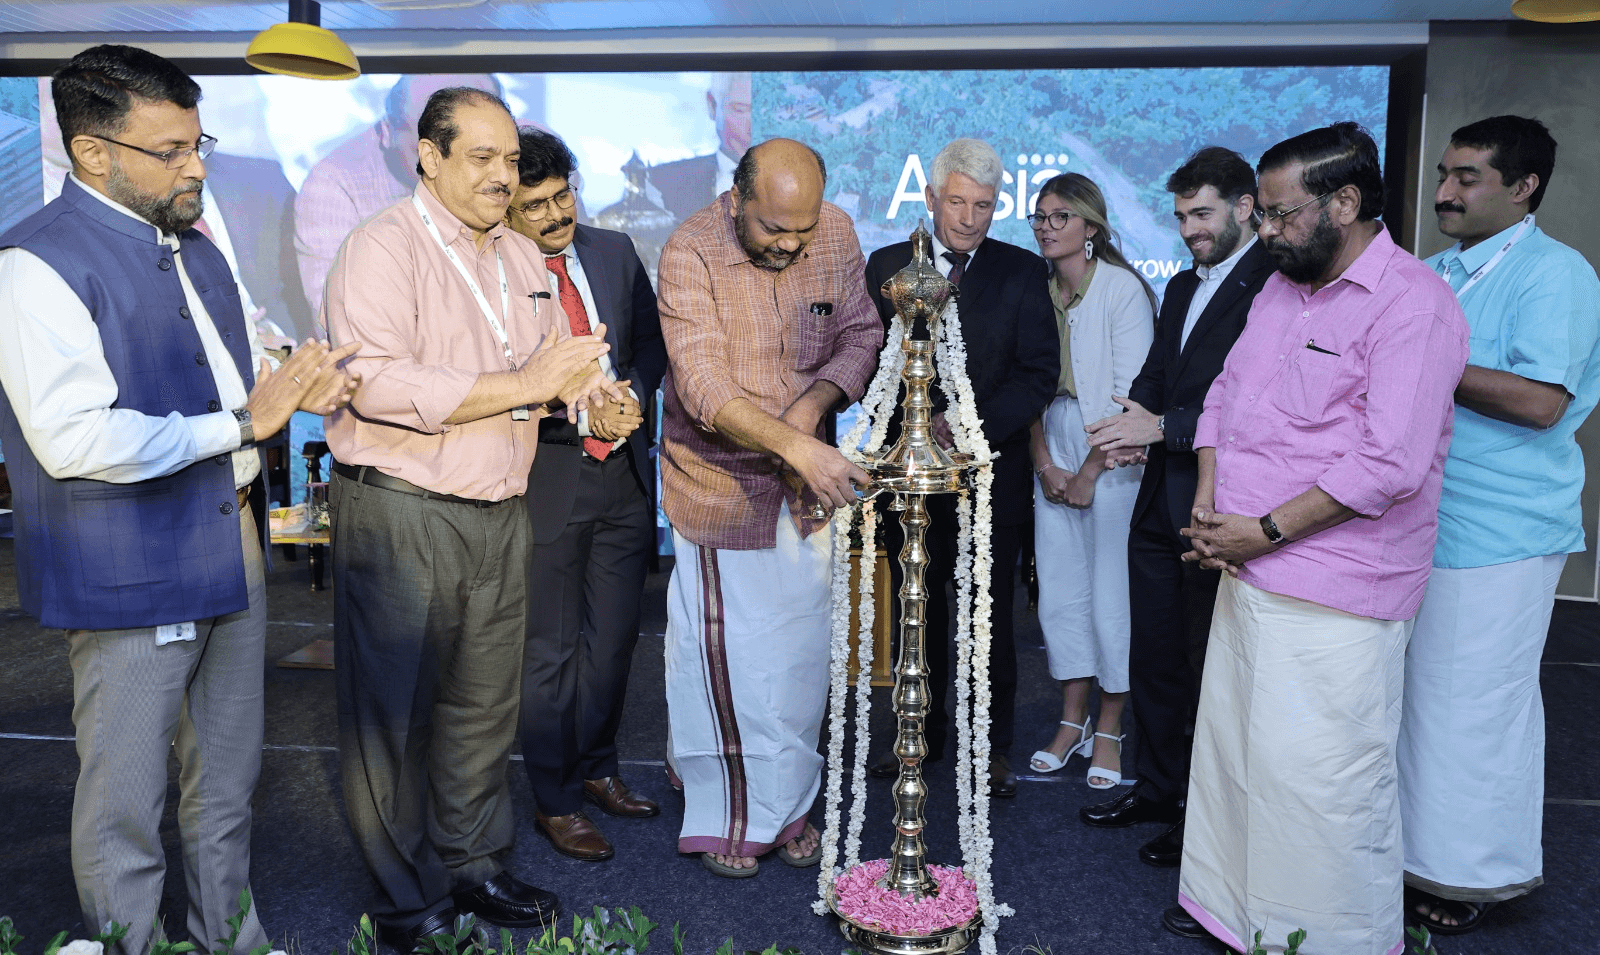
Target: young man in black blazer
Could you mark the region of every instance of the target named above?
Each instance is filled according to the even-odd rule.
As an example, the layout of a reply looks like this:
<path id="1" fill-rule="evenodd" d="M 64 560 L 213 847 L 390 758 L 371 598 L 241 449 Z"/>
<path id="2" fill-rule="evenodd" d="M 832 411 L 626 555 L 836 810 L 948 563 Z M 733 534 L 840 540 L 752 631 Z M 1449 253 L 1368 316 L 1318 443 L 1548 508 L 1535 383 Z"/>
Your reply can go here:
<path id="1" fill-rule="evenodd" d="M 1276 267 L 1255 235 L 1255 175 L 1243 157 L 1223 147 L 1209 146 L 1194 153 L 1167 181 L 1182 236 L 1194 256 L 1194 266 L 1171 279 L 1158 316 L 1156 336 L 1143 369 L 1133 383 L 1123 413 L 1090 424 L 1090 445 L 1128 456 L 1147 446 L 1148 461 L 1134 510 L 1129 545 L 1131 618 L 1130 687 L 1138 742 L 1135 786 L 1115 799 L 1082 808 L 1079 817 L 1090 826 L 1114 828 L 1145 822 L 1163 822 L 1168 828 L 1138 850 L 1141 861 L 1160 867 L 1178 866 L 1182 856 L 1183 801 L 1187 788 L 1192 726 L 1219 573 L 1179 559 L 1192 545 L 1178 530 L 1189 525 L 1199 461 L 1191 446 L 1207 392 L 1244 325 L 1253 300 Z"/>
<path id="2" fill-rule="evenodd" d="M 987 442 L 1000 456 L 995 465 L 992 512 L 993 539 L 991 679 L 992 695 L 990 795 L 1014 797 L 1017 785 L 1006 755 L 1012 742 L 1017 672 L 1013 635 L 1014 570 L 1023 541 L 1031 532 L 1032 500 L 1028 427 L 1053 398 L 1059 373 L 1060 349 L 1045 260 L 1033 252 L 987 237 L 1004 169 L 994 148 L 976 139 L 957 139 L 945 147 L 933 161 L 925 198 L 932 212 L 934 265 L 961 289 L 958 304 L 969 375 Z M 957 529 L 953 494 L 929 497 L 926 633 L 931 705 L 926 726 L 930 762 L 942 757 L 949 734 L 949 622 L 944 588 L 952 583 Z M 881 285 L 911 261 L 909 240 L 877 250 L 867 261 L 867 285 L 886 324 L 894 314 L 893 304 L 881 295 Z M 903 540 L 897 521 L 888 520 L 885 535 L 896 592 L 902 582 L 897 557 Z M 935 436 L 948 447 L 950 437 L 942 395 L 936 397 Z M 874 760 L 870 770 L 879 777 L 896 775 L 899 765 L 887 751 Z"/>
<path id="3" fill-rule="evenodd" d="M 601 861 L 614 855 L 613 845 L 581 810 L 585 799 L 614 816 L 647 817 L 660 812 L 655 803 L 631 791 L 619 775 L 615 740 L 639 626 L 641 596 L 655 541 L 654 474 L 649 455 L 652 402 L 667 363 L 654 290 L 628 235 L 574 223 L 576 198 L 569 181 L 577 161 L 557 136 L 526 126 L 520 130 L 519 180 L 508 214 L 508 224 L 540 245 L 563 309 L 578 335 L 602 323 L 611 352 L 600 359 L 616 381 L 631 381 L 631 399 L 592 410 L 573 421 L 553 416 L 540 421 L 540 446 L 532 466 L 526 498 L 532 529 L 530 593 L 523 671 L 520 731 L 524 762 L 537 802 L 536 824 L 559 852 L 586 861 Z"/>

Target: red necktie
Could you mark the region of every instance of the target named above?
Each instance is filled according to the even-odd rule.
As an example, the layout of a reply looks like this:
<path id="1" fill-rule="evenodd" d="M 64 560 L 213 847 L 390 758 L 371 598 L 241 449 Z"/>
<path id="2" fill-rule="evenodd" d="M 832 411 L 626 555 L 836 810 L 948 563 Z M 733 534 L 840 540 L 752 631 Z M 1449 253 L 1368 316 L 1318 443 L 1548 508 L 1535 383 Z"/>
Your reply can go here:
<path id="1" fill-rule="evenodd" d="M 572 334 L 576 337 L 591 335 L 591 327 L 581 295 L 568 274 L 565 254 L 546 257 L 547 268 L 556 275 L 559 281 L 559 300 L 567 315 Z M 584 437 L 583 449 L 596 460 L 604 461 L 612 449 L 610 443 L 594 437 Z"/>
<path id="2" fill-rule="evenodd" d="M 942 256 L 952 264 L 948 277 L 948 281 L 959 286 L 964 274 L 965 267 L 972 253 L 945 251 Z"/>

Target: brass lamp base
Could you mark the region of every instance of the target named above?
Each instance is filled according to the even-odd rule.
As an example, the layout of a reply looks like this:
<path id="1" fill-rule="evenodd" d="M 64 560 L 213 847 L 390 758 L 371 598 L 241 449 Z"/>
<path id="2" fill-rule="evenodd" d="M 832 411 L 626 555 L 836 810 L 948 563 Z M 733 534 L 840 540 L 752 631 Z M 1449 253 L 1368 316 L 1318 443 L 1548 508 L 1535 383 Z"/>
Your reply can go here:
<path id="1" fill-rule="evenodd" d="M 838 919 L 841 934 L 862 952 L 871 955 L 956 955 L 967 950 L 979 937 L 981 926 L 981 916 L 976 916 L 965 924 L 939 930 L 928 936 L 902 936 L 866 928 L 855 924 L 838 912 L 832 900 L 828 905 Z"/>

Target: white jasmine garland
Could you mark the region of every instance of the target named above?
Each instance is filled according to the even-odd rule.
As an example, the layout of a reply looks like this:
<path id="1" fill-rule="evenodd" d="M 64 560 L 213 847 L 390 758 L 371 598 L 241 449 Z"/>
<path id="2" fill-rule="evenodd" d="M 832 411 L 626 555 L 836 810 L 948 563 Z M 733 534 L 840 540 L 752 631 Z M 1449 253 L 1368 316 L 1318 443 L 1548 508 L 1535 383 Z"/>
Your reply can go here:
<path id="1" fill-rule="evenodd" d="M 975 884 L 983 920 L 980 948 L 982 955 L 996 955 L 995 935 L 999 918 L 1015 914 L 1011 906 L 995 901 L 991 874 L 993 843 L 990 833 L 989 804 L 986 776 L 990 757 L 991 691 L 988 665 L 992 632 L 992 598 L 990 587 L 993 560 L 991 524 L 993 469 L 985 464 L 975 475 L 977 490 L 974 507 L 977 529 L 973 536 L 974 627 L 972 652 L 975 696 L 972 723 L 974 750 L 972 767 L 974 788 L 973 842 L 978 854 L 967 870 Z"/>
<path id="2" fill-rule="evenodd" d="M 845 868 L 860 864 L 860 838 L 864 823 L 868 789 L 866 780 L 870 737 L 869 727 L 872 698 L 871 674 L 875 653 L 874 637 L 875 609 L 876 529 L 877 509 L 869 504 L 862 507 L 861 538 L 863 543 L 858 602 L 859 625 L 857 658 L 858 672 L 855 692 L 857 707 L 855 719 L 857 730 L 851 778 L 851 804 L 845 843 Z"/>
<path id="3" fill-rule="evenodd" d="M 878 369 L 861 402 L 862 413 L 851 428 L 838 442 L 843 455 L 858 464 L 868 456 L 880 452 L 885 441 L 889 422 L 895 411 L 905 360 L 903 341 L 905 332 L 903 320 L 897 315 L 892 318 L 886 337 L 885 346 L 879 357 Z M 868 443 L 862 445 L 864 437 Z"/>
<path id="4" fill-rule="evenodd" d="M 971 749 L 958 765 L 958 798 L 963 789 L 971 790 L 970 810 L 962 815 L 961 843 L 966 871 L 976 886 L 983 923 L 979 949 L 985 955 L 996 955 L 995 935 L 999 918 L 1014 913 L 1011 908 L 994 900 L 991 873 L 993 843 L 990 833 L 987 770 L 991 753 L 990 736 L 992 695 L 988 665 L 992 635 L 992 512 L 993 454 L 984 435 L 966 367 L 966 350 L 956 303 L 952 300 L 946 308 L 936 336 L 936 370 L 948 400 L 946 415 L 957 449 L 972 455 L 977 466 L 973 478 L 977 500 L 957 502 L 960 515 L 957 581 L 961 598 L 958 619 L 958 653 L 965 667 L 958 663 L 958 714 L 966 711 L 961 696 L 968 684 L 960 675 L 962 668 L 968 672 L 972 694 L 970 718 L 959 732 Z"/>
<path id="5" fill-rule="evenodd" d="M 956 720 L 958 732 L 957 759 L 957 784 L 959 845 L 965 862 L 976 858 L 974 819 L 975 780 L 970 768 L 972 764 L 972 629 L 971 621 L 972 507 L 970 491 L 962 490 L 957 499 L 958 545 L 954 574 L 957 590 L 956 667 Z"/>
<path id="6" fill-rule="evenodd" d="M 847 709 L 849 638 L 852 596 L 848 584 L 850 555 L 849 530 L 855 525 L 856 507 L 834 512 L 835 543 L 833 576 L 832 637 L 830 645 L 829 742 L 822 859 L 819 874 L 819 899 L 812 904 L 817 915 L 825 914 L 834 881 L 844 870 L 838 865 L 842 794 L 845 715 Z M 844 847 L 845 869 L 858 864 L 866 798 L 866 770 L 871 700 L 870 673 L 874 649 L 872 639 L 876 511 L 871 505 L 860 507 L 863 549 L 858 606 L 861 636 L 858 649 L 857 736 L 851 775 L 851 814 Z M 884 350 L 880 353 L 878 368 L 862 400 L 862 414 L 838 443 L 843 456 L 859 464 L 882 451 L 890 418 L 894 412 L 904 364 L 904 322 L 897 314 L 891 321 Z"/>
<path id="7" fill-rule="evenodd" d="M 831 588 L 831 627 L 828 713 L 829 721 L 828 766 L 825 803 L 825 820 L 818 880 L 820 898 L 812 904 L 814 912 L 820 916 L 827 913 L 826 899 L 836 876 L 844 741 L 849 647 L 848 643 L 851 596 L 848 580 L 850 565 L 850 531 L 856 515 L 854 507 L 835 510 L 833 517 L 833 562 Z"/>

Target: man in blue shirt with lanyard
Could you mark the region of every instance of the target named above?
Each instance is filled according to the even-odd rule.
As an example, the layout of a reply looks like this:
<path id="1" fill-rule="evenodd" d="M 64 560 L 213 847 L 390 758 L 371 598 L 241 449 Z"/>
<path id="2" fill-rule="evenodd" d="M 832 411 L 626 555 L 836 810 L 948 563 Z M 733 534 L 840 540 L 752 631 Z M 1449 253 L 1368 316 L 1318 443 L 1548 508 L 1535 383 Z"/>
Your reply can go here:
<path id="1" fill-rule="evenodd" d="M 1552 175 L 1556 142 L 1538 120 L 1500 115 L 1457 129 L 1440 162 L 1436 206 L 1440 229 L 1458 243 L 1426 261 L 1456 290 L 1471 329 L 1469 364 L 1455 394 L 1454 437 L 1445 468 L 1433 571 L 1408 649 L 1398 756 L 1408 913 L 1437 934 L 1473 931 L 1493 904 L 1525 894 L 1542 884 L 1541 832 L 1545 744 L 1539 668 L 1557 585 L 1567 554 L 1585 550 L 1581 502 L 1585 464 L 1574 436 L 1600 398 L 1600 280 L 1581 254 L 1538 230 L 1534 218 Z"/>

